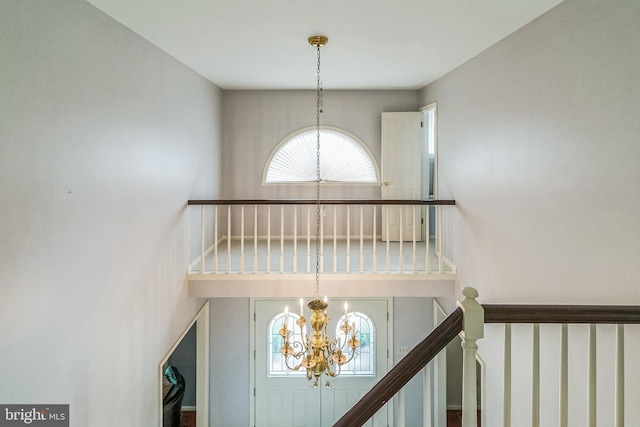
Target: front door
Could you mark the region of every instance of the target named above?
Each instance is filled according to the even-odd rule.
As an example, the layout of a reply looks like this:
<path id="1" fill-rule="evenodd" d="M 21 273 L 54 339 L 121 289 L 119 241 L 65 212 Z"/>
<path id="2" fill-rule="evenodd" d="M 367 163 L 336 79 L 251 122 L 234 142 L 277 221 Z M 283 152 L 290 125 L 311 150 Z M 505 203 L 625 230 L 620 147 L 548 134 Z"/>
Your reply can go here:
<path id="1" fill-rule="evenodd" d="M 349 300 L 350 323 L 355 322 L 361 344 L 360 353 L 351 363 L 344 365 L 339 376 L 333 377 L 323 374 L 315 388 L 312 380 L 308 381 L 303 367 L 299 372 L 288 370 L 283 363 L 283 356 L 278 352 L 281 345 L 277 331 L 282 327 L 282 315 L 285 305 L 289 307 L 292 316 L 299 315 L 299 303 L 294 300 L 255 300 L 254 344 L 255 352 L 255 427 L 327 427 L 331 426 L 388 371 L 388 357 L 389 336 L 387 314 L 391 304 L 389 299 L 369 299 L 365 300 Z M 336 337 L 336 325 L 344 314 L 344 300 L 329 301 L 328 314 L 331 320 L 327 328 L 329 339 Z M 384 406 L 365 426 L 387 426 L 391 411 Z M 308 309 L 304 306 L 304 316 L 309 319 Z"/>

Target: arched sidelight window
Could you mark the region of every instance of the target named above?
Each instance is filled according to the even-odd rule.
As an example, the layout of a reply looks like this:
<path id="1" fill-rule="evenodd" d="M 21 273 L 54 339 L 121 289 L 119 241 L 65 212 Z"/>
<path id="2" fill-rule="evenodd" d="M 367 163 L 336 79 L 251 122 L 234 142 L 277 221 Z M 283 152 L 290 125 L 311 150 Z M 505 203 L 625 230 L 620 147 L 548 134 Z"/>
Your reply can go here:
<path id="1" fill-rule="evenodd" d="M 379 171 L 375 161 L 365 144 L 352 134 L 336 128 L 326 127 L 320 127 L 320 175 L 322 183 L 335 182 L 342 183 L 375 184 L 379 183 Z M 272 152 L 266 164 L 263 174 L 263 183 L 268 184 L 299 183 L 315 183 L 317 167 L 317 131 L 315 127 L 309 127 L 298 131 L 290 135 L 280 142 Z"/>
<path id="2" fill-rule="evenodd" d="M 355 323 L 355 329 L 357 332 L 356 338 L 360 341 L 360 347 L 356 349 L 356 357 L 348 363 L 341 367 L 340 376 L 375 376 L 375 329 L 374 324 L 371 318 L 365 314 L 360 312 L 349 312 L 348 322 L 352 327 Z M 344 322 L 344 314 L 338 322 L 336 326 L 335 336 L 339 338 L 341 343 L 344 342 L 345 336 L 344 332 L 340 328 Z M 344 351 L 349 359 L 351 356 L 352 349 L 345 345 Z"/>
<path id="3" fill-rule="evenodd" d="M 284 324 L 285 318 L 285 312 L 274 315 L 269 323 L 267 332 L 268 352 L 269 357 L 268 364 L 268 376 L 305 376 L 307 370 L 303 369 L 296 371 L 289 370 L 285 364 L 285 359 L 280 351 L 280 349 L 284 343 L 283 338 L 279 333 Z M 302 329 L 302 334 L 300 328 L 295 322 L 301 317 L 294 313 L 288 312 L 287 329 L 293 333 L 290 337 L 290 342 L 303 342 L 302 336 L 307 336 L 306 325 Z M 300 349 L 296 349 L 298 352 Z"/>

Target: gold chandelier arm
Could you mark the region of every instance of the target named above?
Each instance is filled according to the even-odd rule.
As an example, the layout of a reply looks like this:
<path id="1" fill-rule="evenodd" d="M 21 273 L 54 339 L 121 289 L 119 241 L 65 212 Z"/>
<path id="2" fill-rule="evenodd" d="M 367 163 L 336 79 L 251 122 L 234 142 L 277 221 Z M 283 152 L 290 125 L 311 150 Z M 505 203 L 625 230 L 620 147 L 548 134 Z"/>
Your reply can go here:
<path id="1" fill-rule="evenodd" d="M 289 365 L 289 361 L 288 363 L 290 357 L 293 357 L 293 355 L 289 355 L 284 358 L 286 368 L 292 371 L 297 371 L 301 368 L 302 364 L 302 362 L 301 362 L 297 365 L 292 367 L 292 366 Z"/>

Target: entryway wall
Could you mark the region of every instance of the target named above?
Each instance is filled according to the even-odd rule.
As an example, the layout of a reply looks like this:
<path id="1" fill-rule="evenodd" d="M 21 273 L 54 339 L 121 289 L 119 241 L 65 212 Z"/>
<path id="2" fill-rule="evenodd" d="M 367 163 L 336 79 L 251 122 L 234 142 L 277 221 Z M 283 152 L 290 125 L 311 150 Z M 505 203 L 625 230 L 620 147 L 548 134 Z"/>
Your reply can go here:
<path id="1" fill-rule="evenodd" d="M 250 353 L 250 330 L 252 321 L 249 298 L 211 298 L 209 302 L 210 308 L 210 396 L 209 404 L 210 414 L 209 427 L 223 427 L 231 425 L 250 425 L 250 396 L 251 391 L 250 370 L 253 359 Z M 395 364 L 403 356 L 397 351 L 399 347 L 413 347 L 424 338 L 433 328 L 433 305 L 432 298 L 393 298 L 393 332 L 394 338 L 393 359 Z M 420 382 L 413 381 L 406 387 L 405 400 L 406 405 L 405 418 L 405 425 L 422 425 L 423 410 L 422 405 L 423 396 Z"/>

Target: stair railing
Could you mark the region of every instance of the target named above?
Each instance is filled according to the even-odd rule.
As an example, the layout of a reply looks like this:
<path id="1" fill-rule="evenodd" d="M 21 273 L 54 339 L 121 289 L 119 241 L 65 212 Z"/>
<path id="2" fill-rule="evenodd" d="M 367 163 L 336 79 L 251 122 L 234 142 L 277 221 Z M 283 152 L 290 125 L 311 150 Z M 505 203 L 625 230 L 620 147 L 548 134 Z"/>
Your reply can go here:
<path id="1" fill-rule="evenodd" d="M 475 342 L 484 337 L 484 325 L 491 323 L 504 323 L 504 386 L 503 391 L 504 405 L 502 427 L 511 427 L 511 401 L 512 397 L 511 380 L 512 359 L 511 336 L 511 324 L 518 323 L 532 324 L 533 330 L 531 380 L 531 419 L 527 426 L 540 427 L 540 324 L 561 324 L 559 392 L 560 396 L 559 426 L 568 427 L 568 324 L 589 324 L 587 385 L 588 389 L 587 427 L 596 427 L 596 354 L 596 324 L 609 324 L 616 325 L 615 361 L 614 414 L 613 427 L 624 427 L 625 409 L 625 328 L 625 324 L 640 324 L 640 306 L 553 305 L 480 305 L 476 300 L 478 294 L 474 288 L 463 288 L 464 298 L 458 303 L 458 307 L 424 340 L 413 349 L 343 416 L 335 423 L 334 427 L 360 427 L 388 402 L 458 334 L 462 337 L 463 357 L 463 378 L 462 427 L 477 427 L 476 353 L 478 348 Z M 519 417 L 519 426 L 524 421 Z"/>

